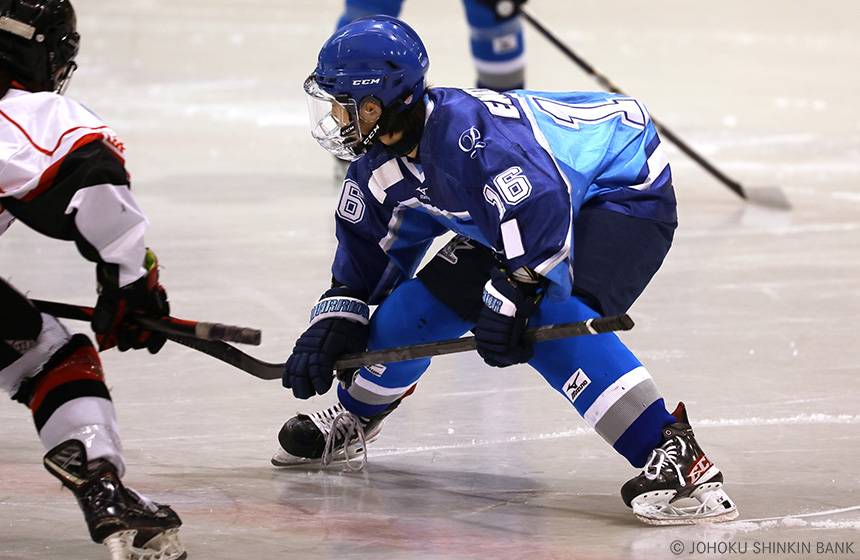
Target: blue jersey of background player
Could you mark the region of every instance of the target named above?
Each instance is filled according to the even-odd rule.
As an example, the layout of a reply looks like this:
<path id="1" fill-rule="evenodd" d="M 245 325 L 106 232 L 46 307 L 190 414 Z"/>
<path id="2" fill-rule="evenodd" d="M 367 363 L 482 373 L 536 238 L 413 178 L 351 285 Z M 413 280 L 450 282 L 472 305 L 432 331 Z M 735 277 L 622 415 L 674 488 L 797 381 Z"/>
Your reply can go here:
<path id="1" fill-rule="evenodd" d="M 627 311 L 657 271 L 669 249 L 677 220 L 669 167 L 646 109 L 635 99 L 602 93 L 494 92 L 488 90 L 426 89 L 424 80 L 430 61 L 415 30 L 392 17 L 379 16 L 355 21 L 335 33 L 321 49 L 315 72 L 305 81 L 314 138 L 335 155 L 352 161 L 337 209 L 338 246 L 332 270 L 334 283 L 312 310 L 310 326 L 298 340 L 286 365 L 283 381 L 301 399 L 330 389 L 334 362 L 342 353 L 447 339 L 474 329 L 478 352 L 489 365 L 500 367 L 526 362 L 574 406 L 592 428 L 642 473 L 623 486 L 622 497 L 640 519 L 650 523 L 684 523 L 736 518 L 737 509 L 721 489 L 723 476 L 695 441 L 682 404 L 670 415 L 649 372 L 613 333 L 529 344 L 521 338 L 525 327 L 570 322 Z M 381 422 L 414 387 L 430 360 L 420 359 L 358 369 L 338 387 L 338 406 L 289 420 L 281 430 L 275 465 L 325 457 L 334 448 L 349 450 L 355 432 L 362 447 L 380 432 Z M 417 266 L 432 240 L 451 231 L 458 235 L 413 278 Z M 696 505 L 684 510 L 669 502 L 690 497 Z M 371 320 L 367 304 L 378 304 Z"/>

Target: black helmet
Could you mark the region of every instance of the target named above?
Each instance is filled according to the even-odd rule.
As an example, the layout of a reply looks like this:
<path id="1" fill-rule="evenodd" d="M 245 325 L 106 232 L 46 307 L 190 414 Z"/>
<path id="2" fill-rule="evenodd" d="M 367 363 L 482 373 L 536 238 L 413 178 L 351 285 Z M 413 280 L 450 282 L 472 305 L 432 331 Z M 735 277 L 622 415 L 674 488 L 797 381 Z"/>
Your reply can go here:
<path id="1" fill-rule="evenodd" d="M 31 82 L 43 90 L 61 93 L 76 66 L 74 60 L 79 48 L 79 36 L 76 30 L 76 17 L 69 0 L 0 0 L 0 67 L 9 69 L 15 78 Z"/>

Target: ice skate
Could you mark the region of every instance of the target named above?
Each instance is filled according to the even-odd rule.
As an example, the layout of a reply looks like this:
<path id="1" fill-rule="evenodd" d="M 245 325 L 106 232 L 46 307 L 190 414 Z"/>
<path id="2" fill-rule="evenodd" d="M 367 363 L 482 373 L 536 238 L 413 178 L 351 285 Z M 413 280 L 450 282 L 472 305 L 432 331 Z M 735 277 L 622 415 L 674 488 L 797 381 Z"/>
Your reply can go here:
<path id="1" fill-rule="evenodd" d="M 187 554 L 179 539 L 178 533 L 181 522 L 176 513 L 168 506 L 154 503 L 121 483 L 112 464 L 102 459 L 88 463 L 84 446 L 79 440 L 69 440 L 53 448 L 44 456 L 45 468 L 73 492 L 83 512 L 93 541 L 107 545 L 111 555 L 111 560 L 181 560 L 187 558 Z"/>
<path id="2" fill-rule="evenodd" d="M 695 439 L 683 403 L 679 403 L 674 415 L 679 421 L 663 428 L 664 443 L 653 451 L 643 471 L 636 477 L 628 481 L 621 489 L 622 498 L 641 522 L 653 525 L 672 525 L 730 521 L 738 516 L 737 508 L 722 489 L 723 476 L 720 470 L 707 458 Z"/>
<path id="3" fill-rule="evenodd" d="M 349 412 L 339 403 L 327 409 L 307 415 L 299 414 L 286 422 L 281 429 L 278 436 L 280 447 L 271 460 L 273 465 L 280 467 L 308 464 L 320 464 L 325 466 L 334 462 L 346 461 L 349 471 L 360 471 L 366 463 L 366 445 L 379 437 L 384 420 L 399 404 L 399 399 L 383 412 L 369 418 L 359 417 Z M 357 458 L 361 461 L 358 467 L 354 466 L 352 460 Z"/>

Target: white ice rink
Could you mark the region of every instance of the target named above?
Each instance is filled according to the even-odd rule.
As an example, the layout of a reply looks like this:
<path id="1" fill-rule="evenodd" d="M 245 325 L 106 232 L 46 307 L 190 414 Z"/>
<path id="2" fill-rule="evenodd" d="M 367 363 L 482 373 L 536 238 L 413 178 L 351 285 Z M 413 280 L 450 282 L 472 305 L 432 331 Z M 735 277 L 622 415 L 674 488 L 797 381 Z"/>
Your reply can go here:
<path id="1" fill-rule="evenodd" d="M 739 505 L 739 520 L 716 526 L 653 528 L 638 523 L 619 497 L 620 486 L 637 472 L 598 437 L 566 402 L 526 366 L 491 370 L 475 354 L 437 358 L 412 396 L 390 417 L 361 474 L 343 474 L 338 467 L 279 470 L 269 464 L 280 425 L 291 415 L 330 406 L 333 393 L 300 403 L 276 381 L 262 381 L 200 353 L 170 343 L 160 354 L 107 352 L 102 355 L 120 422 L 129 468 L 125 483 L 178 510 L 190 560 L 393 560 L 758 558 L 860 558 L 860 90 L 860 3 L 849 0 L 726 0 L 719 2 L 664 0 L 531 0 L 529 7 L 569 46 L 647 106 L 657 118 L 724 172 L 747 186 L 779 186 L 794 206 L 789 213 L 747 204 L 669 143 L 681 224 L 666 264 L 630 312 L 637 326 L 621 337 L 648 366 L 668 402 L 686 401 L 699 442 L 725 474 L 727 491 Z M 68 95 L 84 103 L 115 129 L 126 144 L 134 194 L 152 221 L 147 243 L 158 253 L 174 316 L 262 328 L 263 346 L 242 348 L 265 361 L 283 362 L 306 323 L 308 309 L 327 285 L 333 249 L 333 159 L 310 138 L 301 86 L 342 8 L 340 0 L 75 0 L 83 46 Z M 107 549 L 91 542 L 74 498 L 40 466 L 43 453 L 27 408 L 0 398 L 0 558 L 7 560 L 107 560 Z M 0 274 L 35 298 L 93 305 L 94 270 L 69 243 L 50 241 L 17 224 L 0 239 Z M 473 76 L 462 9 L 458 0 L 407 0 L 403 15 L 423 35 L 431 58 L 430 79 L 434 85 L 472 86 Z M 527 85 L 535 89 L 598 89 L 597 83 L 527 26 Z"/>

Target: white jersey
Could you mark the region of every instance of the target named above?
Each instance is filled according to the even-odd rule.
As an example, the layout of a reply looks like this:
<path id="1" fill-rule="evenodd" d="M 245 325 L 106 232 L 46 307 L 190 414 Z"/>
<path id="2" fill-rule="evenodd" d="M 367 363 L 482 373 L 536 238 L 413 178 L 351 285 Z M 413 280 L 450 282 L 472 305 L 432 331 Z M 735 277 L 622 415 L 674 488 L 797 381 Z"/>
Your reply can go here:
<path id="1" fill-rule="evenodd" d="M 33 93 L 12 88 L 0 101 L 0 235 L 17 219 L 49 237 L 75 241 L 82 255 L 99 264 L 116 265 L 118 285 L 123 287 L 146 274 L 143 266 L 145 250 L 144 235 L 148 221 L 131 195 L 128 175 L 125 169 L 124 147 L 114 132 L 97 117 L 77 102 L 50 92 Z"/>

